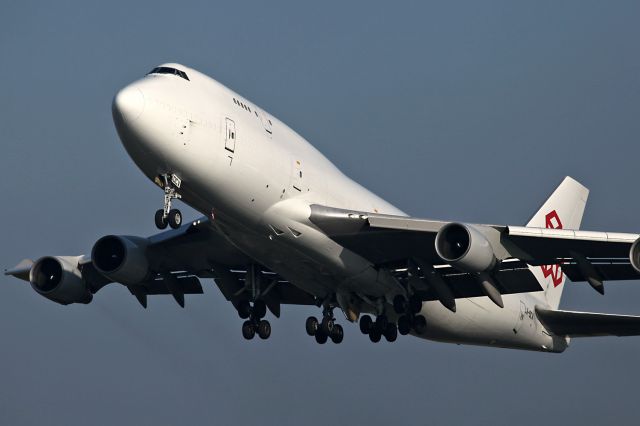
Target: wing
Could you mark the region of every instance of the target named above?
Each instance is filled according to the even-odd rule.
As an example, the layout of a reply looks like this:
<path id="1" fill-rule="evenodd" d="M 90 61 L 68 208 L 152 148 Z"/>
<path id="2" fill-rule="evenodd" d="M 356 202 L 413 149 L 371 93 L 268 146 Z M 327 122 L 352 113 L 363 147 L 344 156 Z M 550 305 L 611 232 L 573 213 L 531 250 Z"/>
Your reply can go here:
<path id="1" fill-rule="evenodd" d="M 230 269 L 217 264 L 212 272 L 214 280 L 225 298 L 229 301 L 239 310 L 241 302 L 249 299 L 249 295 L 253 294 L 265 302 L 266 306 L 276 317 L 280 317 L 280 305 L 318 305 L 315 297 L 304 291 L 270 271 L 263 268 Z"/>
<path id="2" fill-rule="evenodd" d="M 500 264 L 494 273 L 496 287 L 501 294 L 510 294 L 539 291 L 543 290 L 539 283 L 524 262 L 510 260 Z M 434 270 L 451 290 L 454 298 L 466 298 L 486 296 L 476 277 L 471 274 L 462 272 L 448 265 L 436 265 Z M 422 301 L 440 300 L 440 296 L 434 287 L 427 285 L 424 274 L 419 273 L 415 276 L 422 280 L 416 281 L 407 268 L 398 268 L 393 270 L 395 276 L 398 281 L 405 284 L 410 283 Z"/>
<path id="3" fill-rule="evenodd" d="M 581 337 L 602 336 L 631 336 L 640 335 L 640 316 L 619 315 L 556 310 L 550 310 L 536 307 L 536 312 L 538 317 L 544 326 L 550 331 L 559 336 Z"/>
<path id="4" fill-rule="evenodd" d="M 381 265 L 405 260 L 419 253 L 426 260 L 435 263 L 442 263 L 434 248 L 435 235 L 447 222 L 388 215 L 340 209 L 318 205 L 311 205 L 310 221 L 317 226 L 332 239 L 344 247 L 364 257 L 377 265 Z"/>
<path id="5" fill-rule="evenodd" d="M 184 307 L 184 294 L 203 294 L 200 279 L 212 278 L 226 298 L 235 305 L 248 298 L 249 293 L 258 291 L 271 311 L 279 317 L 281 304 L 316 304 L 314 298 L 266 269 L 258 267 L 249 271 L 247 267 L 254 261 L 230 243 L 205 217 L 177 229 L 164 232 L 146 238 L 134 237 L 110 236 L 111 240 L 122 243 L 119 247 L 131 251 L 123 254 L 116 249 L 108 257 L 124 262 L 128 257 L 135 257 L 137 249 L 142 250 L 144 261 L 137 257 L 136 262 L 148 264 L 148 271 L 138 279 L 131 278 L 131 273 L 107 274 L 97 268 L 91 256 L 54 256 L 42 258 L 35 262 L 27 258 L 13 268 L 5 271 L 5 275 L 11 275 L 29 282 L 33 271 L 45 259 L 50 259 L 50 265 L 60 265 L 59 272 L 54 269 L 48 270 L 56 285 L 54 290 L 39 291 L 38 286 L 33 284 L 35 290 L 44 296 L 62 304 L 78 302 L 88 303 L 92 295 L 109 283 L 118 282 L 126 286 L 142 305 L 147 308 L 147 295 L 172 295 L 180 305 Z M 73 285 L 86 287 L 89 294 L 80 294 L 72 289 Z"/>
<path id="6" fill-rule="evenodd" d="M 456 224 L 477 230 L 490 242 L 499 260 L 517 259 L 529 265 L 543 265 L 562 264 L 562 269 L 572 281 L 585 281 L 624 280 L 640 278 L 638 271 L 631 261 L 638 258 L 636 242 L 640 235 L 634 234 L 613 233 L 500 225 L 476 225 Z M 407 259 L 417 258 L 434 265 L 446 263 L 436 250 L 436 237 L 450 222 L 356 211 L 313 205 L 311 209 L 310 221 L 342 246 L 364 257 L 377 265 L 406 264 Z"/>

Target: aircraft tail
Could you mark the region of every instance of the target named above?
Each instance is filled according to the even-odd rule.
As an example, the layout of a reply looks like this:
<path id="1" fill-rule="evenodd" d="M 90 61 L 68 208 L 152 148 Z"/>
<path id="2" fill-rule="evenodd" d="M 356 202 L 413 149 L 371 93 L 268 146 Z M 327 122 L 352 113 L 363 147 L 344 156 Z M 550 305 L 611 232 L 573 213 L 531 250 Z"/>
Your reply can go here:
<path id="1" fill-rule="evenodd" d="M 530 227 L 562 229 L 579 229 L 589 193 L 588 189 L 572 178 L 567 176 L 533 216 L 525 226 Z M 554 309 L 558 308 L 566 279 L 559 265 L 545 265 L 541 266 L 529 266 L 530 269 L 544 290 L 545 297 L 550 307 Z"/>

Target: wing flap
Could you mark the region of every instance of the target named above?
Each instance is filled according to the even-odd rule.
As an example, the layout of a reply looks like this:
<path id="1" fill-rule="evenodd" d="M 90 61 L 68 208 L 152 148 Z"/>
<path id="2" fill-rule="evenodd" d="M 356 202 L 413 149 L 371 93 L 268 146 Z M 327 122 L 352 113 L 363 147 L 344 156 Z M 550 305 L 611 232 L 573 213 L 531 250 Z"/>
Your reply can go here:
<path id="1" fill-rule="evenodd" d="M 276 279 L 272 287 L 266 294 L 262 296 L 269 309 L 276 317 L 280 317 L 280 305 L 312 305 L 316 304 L 315 298 L 310 294 L 286 281 Z M 230 301 L 237 309 L 241 300 L 246 300 L 250 298 L 248 293 L 249 289 L 245 287 L 244 276 L 247 271 L 232 271 L 220 265 L 215 265 L 214 281 L 227 301 Z"/>
<path id="2" fill-rule="evenodd" d="M 591 259 L 591 264 L 599 277 L 604 281 L 635 280 L 640 278 L 640 274 L 633 268 L 627 259 L 613 259 L 607 260 Z M 563 271 L 572 282 L 580 282 L 587 281 L 588 275 L 585 275 L 576 262 L 568 262 L 561 265 Z"/>
<path id="3" fill-rule="evenodd" d="M 559 336 L 581 337 L 604 336 L 633 336 L 640 335 L 640 316 L 620 315 L 544 309 L 540 307 L 536 307 L 536 312 L 539 319 L 544 326 L 550 331 Z"/>
<path id="4" fill-rule="evenodd" d="M 522 262 L 504 262 L 494 274 L 495 282 L 501 294 L 511 294 L 527 292 L 535 292 L 543 290 L 539 283 L 529 268 Z M 477 277 L 472 274 L 467 273 L 463 273 L 448 265 L 442 265 L 435 269 L 452 291 L 455 299 L 464 298 L 483 297 L 487 295 L 482 288 Z M 423 301 L 439 300 L 437 293 L 432 289 L 428 288 L 417 292 Z M 402 281 L 408 279 L 404 271 L 401 273 L 396 273 L 396 277 Z"/>
<path id="5" fill-rule="evenodd" d="M 183 294 L 202 294 L 203 290 L 198 278 L 194 276 L 188 276 L 184 277 L 178 277 L 174 280 L 177 283 L 178 291 Z M 136 290 L 143 289 L 143 293 L 149 295 L 165 295 L 172 294 L 171 290 L 164 279 L 156 279 L 137 286 Z"/>

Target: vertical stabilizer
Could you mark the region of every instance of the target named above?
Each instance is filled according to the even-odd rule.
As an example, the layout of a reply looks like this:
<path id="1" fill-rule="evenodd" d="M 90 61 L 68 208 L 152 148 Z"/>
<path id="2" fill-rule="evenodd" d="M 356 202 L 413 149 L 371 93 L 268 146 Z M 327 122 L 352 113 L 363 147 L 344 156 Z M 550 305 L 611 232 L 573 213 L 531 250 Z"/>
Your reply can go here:
<path id="1" fill-rule="evenodd" d="M 566 177 L 525 226 L 532 227 L 562 229 L 579 229 L 588 196 L 589 190 L 571 177 Z M 544 265 L 542 266 L 529 266 L 532 272 L 543 288 L 549 305 L 554 309 L 558 308 L 566 279 L 559 265 Z"/>

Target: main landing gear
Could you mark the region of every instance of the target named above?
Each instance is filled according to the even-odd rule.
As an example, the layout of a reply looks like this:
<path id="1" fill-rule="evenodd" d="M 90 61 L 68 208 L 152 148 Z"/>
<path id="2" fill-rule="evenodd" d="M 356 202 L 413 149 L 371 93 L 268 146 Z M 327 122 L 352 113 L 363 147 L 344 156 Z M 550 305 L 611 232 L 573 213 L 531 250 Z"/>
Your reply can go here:
<path id="1" fill-rule="evenodd" d="M 242 326 L 242 334 L 245 339 L 250 340 L 254 338 L 256 334 L 262 339 L 264 340 L 269 338 L 271 334 L 271 326 L 268 320 L 263 319 L 266 314 L 266 304 L 261 300 L 256 300 L 252 306 L 249 301 L 241 301 L 238 306 L 238 314 L 243 319 L 247 319 Z"/>
<path id="2" fill-rule="evenodd" d="M 172 201 L 175 199 L 180 199 L 181 195 L 176 191 L 179 189 L 181 181 L 174 175 L 170 176 L 165 174 L 160 177 L 162 178 L 156 178 L 158 183 L 159 180 L 164 188 L 164 203 L 163 208 L 156 211 L 155 216 L 155 223 L 157 228 L 164 229 L 169 225 L 171 228 L 176 229 L 180 227 L 182 223 L 182 215 L 179 209 L 172 209 Z"/>
<path id="3" fill-rule="evenodd" d="M 417 334 L 423 334 L 426 329 L 426 320 L 423 315 L 417 315 L 422 309 L 422 301 L 414 295 L 407 300 L 403 295 L 396 295 L 393 300 L 394 311 L 399 315 L 398 320 L 398 332 L 403 335 L 408 335 L 412 330 Z"/>
<path id="4" fill-rule="evenodd" d="M 320 322 L 313 316 L 307 318 L 305 326 L 306 326 L 306 331 L 309 336 L 314 336 L 317 343 L 324 344 L 328 341 L 329 337 L 333 343 L 338 344 L 342 342 L 344 337 L 344 332 L 341 325 L 335 323 L 335 319 L 333 315 L 333 308 L 325 308 L 323 311 L 323 317 Z"/>
<path id="5" fill-rule="evenodd" d="M 368 335 L 371 341 L 375 343 L 380 342 L 383 336 L 389 342 L 393 342 L 397 339 L 398 333 L 398 329 L 395 323 L 389 321 L 386 315 L 382 314 L 383 315 L 378 315 L 374 321 L 371 316 L 367 315 L 362 316 L 359 321 L 360 331 L 364 334 Z"/>
<path id="6" fill-rule="evenodd" d="M 384 313 L 379 315 L 374 319 L 368 315 L 363 315 L 359 321 L 360 330 L 363 334 L 368 335 L 371 341 L 375 343 L 380 342 L 383 336 L 389 342 L 393 342 L 398 338 L 398 333 L 402 335 L 406 335 L 413 331 L 417 334 L 423 334 L 426 329 L 426 318 L 418 313 L 422 310 L 422 301 L 414 295 L 408 301 L 403 295 L 397 295 L 393 301 L 394 310 L 398 316 L 397 324 L 391 322 Z"/>

